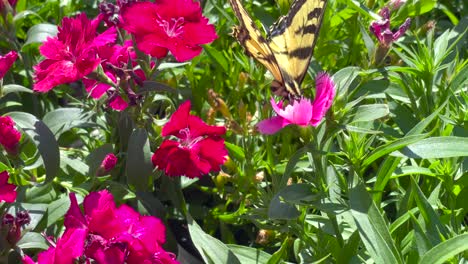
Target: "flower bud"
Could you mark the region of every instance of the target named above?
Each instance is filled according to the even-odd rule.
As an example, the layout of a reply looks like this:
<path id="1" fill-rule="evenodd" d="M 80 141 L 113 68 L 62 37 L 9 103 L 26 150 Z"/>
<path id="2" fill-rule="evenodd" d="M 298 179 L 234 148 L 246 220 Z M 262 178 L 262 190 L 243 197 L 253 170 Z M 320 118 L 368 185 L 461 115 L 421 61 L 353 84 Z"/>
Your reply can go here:
<path id="1" fill-rule="evenodd" d="M 116 165 L 118 160 L 116 156 L 112 153 L 109 153 L 104 159 L 101 164 L 96 174 L 98 176 L 103 176 L 109 174 L 109 173 Z"/>

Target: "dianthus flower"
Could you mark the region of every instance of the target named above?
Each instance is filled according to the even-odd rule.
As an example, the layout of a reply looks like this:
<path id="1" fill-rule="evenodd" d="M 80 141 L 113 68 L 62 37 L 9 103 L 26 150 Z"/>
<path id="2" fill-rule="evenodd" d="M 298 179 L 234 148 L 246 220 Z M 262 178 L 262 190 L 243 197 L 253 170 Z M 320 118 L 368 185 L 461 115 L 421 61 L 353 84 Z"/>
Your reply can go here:
<path id="1" fill-rule="evenodd" d="M 276 103 L 272 97 L 271 104 L 274 110 L 277 114 L 277 116 L 262 121 L 257 124 L 259 131 L 264 134 L 274 134 L 286 126 L 293 124 L 301 126 L 317 126 L 325 115 L 332 103 L 335 93 L 334 83 L 326 73 L 319 73 L 316 80 L 316 95 L 314 101 L 312 102 L 308 99 L 304 98 L 296 99 L 282 110 L 283 102 Z"/>
<path id="2" fill-rule="evenodd" d="M 403 24 L 399 28 L 396 32 L 392 32 L 390 28 L 390 11 L 388 7 L 385 7 L 379 12 L 383 19 L 381 20 L 371 22 L 370 30 L 376 37 L 381 45 L 384 47 L 390 47 L 390 45 L 404 34 L 408 29 L 412 20 L 408 17 Z"/>
<path id="3" fill-rule="evenodd" d="M 153 164 L 170 176 L 186 176 L 190 178 L 199 177 L 212 171 L 216 172 L 220 170 L 220 166 L 226 161 L 228 153 L 225 147 L 224 140 L 220 137 L 226 133 L 225 127 L 219 126 L 211 126 L 206 124 L 198 117 L 190 114 L 191 101 L 186 101 L 174 112 L 169 121 L 163 128 L 161 133 L 163 137 L 174 136 L 175 140 L 166 139 L 155 152 L 152 157 Z"/>
<path id="4" fill-rule="evenodd" d="M 90 73 L 97 68 L 101 61 L 98 55 L 98 47 L 110 44 L 114 42 L 116 38 L 116 29 L 112 27 L 101 34 L 97 34 L 97 27 L 101 19 L 89 20 L 86 15 L 83 13 L 73 18 L 66 17 L 62 21 L 62 26 L 58 28 L 58 33 L 56 37 L 49 37 L 40 48 L 40 52 L 46 59 L 34 66 L 35 74 L 35 79 L 34 90 L 40 92 L 46 92 L 58 85 L 77 81 Z"/>
<path id="5" fill-rule="evenodd" d="M 10 52 L 3 56 L 0 56 L 0 79 L 2 79 L 11 67 L 18 57 L 18 55 L 16 51 L 10 51 Z"/>
<path id="6" fill-rule="evenodd" d="M 16 198 L 17 194 L 16 189 L 16 185 L 8 183 L 9 175 L 7 171 L 4 171 L 0 173 L 0 201 L 4 201 L 10 203 L 14 202 Z"/>
<path id="7" fill-rule="evenodd" d="M 98 50 L 99 57 L 102 61 L 101 65 L 108 79 L 114 83 L 112 84 L 100 82 L 94 79 L 84 78 L 83 82 L 87 91 L 89 92 L 91 97 L 98 99 L 107 93 L 108 98 L 107 103 L 112 109 L 119 111 L 125 110 L 130 104 L 135 104 L 139 98 L 131 88 L 131 84 L 135 83 L 141 86 L 146 79 L 144 72 L 140 69 L 133 70 L 133 68 L 127 70 L 127 66 L 134 67 L 137 65 L 135 60 L 137 56 L 133 48 L 132 41 L 125 41 L 123 45 L 101 46 Z M 126 95 L 127 100 L 122 96 L 122 92 Z"/>
<path id="8" fill-rule="evenodd" d="M 15 8 L 16 4 L 17 4 L 17 0 L 7 0 L 6 3 L 7 1 L 9 5 L 13 8 Z M 4 0 L 0 0 L 0 10 L 3 10 L 5 6 Z"/>
<path id="9" fill-rule="evenodd" d="M 0 143 L 8 153 L 13 155 L 17 154 L 19 145 L 19 142 L 21 138 L 21 134 L 15 127 L 15 123 L 13 120 L 10 116 L 1 116 L 0 119 Z"/>
<path id="10" fill-rule="evenodd" d="M 162 222 L 158 218 L 151 216 L 142 216 L 127 205 L 116 206 L 113 197 L 107 190 L 90 193 L 83 201 L 84 214 L 81 210 L 73 193 L 70 194 L 71 206 L 65 216 L 64 224 L 66 228 L 64 235 L 58 240 L 57 245 L 50 248 L 46 251 L 39 254 L 38 259 L 38 264 L 49 263 L 72 263 L 78 258 L 99 263 L 117 264 L 122 263 L 134 264 L 141 263 L 147 263 L 176 264 L 175 256 L 171 253 L 166 252 L 161 246 L 165 241 L 165 228 Z M 22 263 L 34 263 L 29 259 L 25 259 Z"/>
<path id="11" fill-rule="evenodd" d="M 145 53 L 157 58 L 164 58 L 169 50 L 178 62 L 190 60 L 201 53 L 202 49 L 201 44 L 209 44 L 217 38 L 215 27 L 208 23 L 208 19 L 202 16 L 202 10 L 199 2 L 191 0 L 160 0 L 155 2 L 138 2 L 126 7 L 122 11 L 122 21 L 121 26 L 130 33 L 134 35 L 138 48 Z"/>

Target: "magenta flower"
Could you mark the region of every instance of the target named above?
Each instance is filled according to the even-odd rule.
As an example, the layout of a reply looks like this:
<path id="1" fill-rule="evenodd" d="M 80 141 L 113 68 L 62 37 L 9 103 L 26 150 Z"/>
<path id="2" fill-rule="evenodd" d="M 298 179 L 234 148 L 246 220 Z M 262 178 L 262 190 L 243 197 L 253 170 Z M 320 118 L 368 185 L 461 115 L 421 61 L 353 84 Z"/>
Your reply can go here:
<path id="1" fill-rule="evenodd" d="M 9 175 L 7 171 L 4 171 L 0 173 L 0 201 L 4 201 L 10 203 L 14 202 L 16 198 L 17 194 L 16 189 L 16 185 L 8 183 Z"/>
<path id="2" fill-rule="evenodd" d="M 385 7 L 379 12 L 383 19 L 381 20 L 371 22 L 370 30 L 376 37 L 381 45 L 384 47 L 390 47 L 390 45 L 404 34 L 410 26 L 411 20 L 412 19 L 408 18 L 406 20 L 399 28 L 396 32 L 392 32 L 390 28 L 390 11 L 388 7 Z"/>
<path id="3" fill-rule="evenodd" d="M 108 94 L 108 105 L 113 109 L 119 111 L 125 110 L 130 104 L 122 97 L 120 89 L 115 88 L 121 86 L 122 90 L 126 93 L 126 96 L 131 103 L 135 104 L 136 94 L 131 89 L 128 82 L 132 81 L 139 84 L 146 80 L 146 77 L 141 69 L 134 70 L 132 69 L 127 69 L 127 65 L 130 60 L 132 68 L 138 65 L 135 60 L 137 56 L 132 45 L 132 41 L 125 41 L 123 46 L 118 45 L 108 46 L 101 46 L 98 50 L 99 57 L 102 61 L 101 65 L 106 75 L 115 85 L 111 85 L 107 83 L 99 82 L 93 79 L 84 78 L 83 82 L 87 91 L 89 92 L 91 97 L 97 99 L 101 98 L 104 94 Z"/>
<path id="4" fill-rule="evenodd" d="M 170 176 L 180 176 L 184 175 L 190 178 L 199 177 L 212 171 L 216 172 L 220 170 L 220 166 L 226 161 L 228 153 L 224 144 L 224 140 L 220 137 L 226 133 L 225 127 L 219 126 L 211 126 L 206 124 L 198 117 L 190 114 L 191 101 L 185 101 L 173 114 L 169 121 L 163 128 L 161 133 L 163 137 L 173 136 L 176 140 L 164 140 L 160 147 L 156 150 L 152 157 L 153 164 Z"/>
<path id="5" fill-rule="evenodd" d="M 53 38 L 48 38 L 44 44 L 40 47 L 40 52 L 46 59 L 34 67 L 35 73 L 35 79 L 34 90 L 40 92 L 46 92 L 58 85 L 68 83 L 79 80 L 90 73 L 97 68 L 101 61 L 98 55 L 98 47 L 111 44 L 116 40 L 116 32 L 115 28 L 111 28 L 101 34 L 97 35 L 97 29 L 100 19 L 93 20 L 89 20 L 84 13 L 72 18 L 63 18 L 61 27 L 59 27 L 57 36 Z"/>
<path id="6" fill-rule="evenodd" d="M 0 0 L 0 10 L 4 9 L 5 5 L 5 1 L 6 2 L 13 8 L 15 8 L 16 4 L 17 4 L 17 0 L 10 0 L 4 1 L 6 0 Z"/>
<path id="7" fill-rule="evenodd" d="M 15 123 L 13 120 L 10 116 L 3 116 L 1 117 L 0 118 L 0 143 L 8 153 L 12 155 L 16 155 L 18 153 L 19 143 L 19 142 L 21 138 L 21 134 L 15 127 Z"/>
<path id="8" fill-rule="evenodd" d="M 146 263 L 177 264 L 178 262 L 173 254 L 165 251 L 161 245 L 165 243 L 165 227 L 160 219 L 152 216 L 142 216 L 126 204 L 116 208 L 113 196 L 106 190 L 101 191 L 90 193 L 83 201 L 84 214 L 80 209 L 74 193 L 70 193 L 71 206 L 65 216 L 64 224 L 66 229 L 63 235 L 58 241 L 56 245 L 52 245 L 48 250 L 40 253 L 38 257 L 38 263 L 74 263 L 79 259 L 85 263 L 101 263 L 105 264 L 124 263 Z M 26 257 L 22 263 L 34 263 L 30 258 Z"/>
<path id="9" fill-rule="evenodd" d="M 106 156 L 99 167 L 97 172 L 97 176 L 102 176 L 108 174 L 116 165 L 118 160 L 116 156 L 112 153 L 110 153 L 106 155 Z"/>
<path id="10" fill-rule="evenodd" d="M 169 50 L 178 62 L 190 60 L 201 53 L 202 49 L 201 44 L 209 44 L 217 38 L 215 27 L 208 23 L 208 19 L 202 16 L 202 10 L 199 2 L 191 0 L 160 0 L 154 3 L 150 2 L 145 2 L 135 3 L 123 9 L 122 14 L 122 27 L 135 36 L 136 42 L 139 49 L 145 53 L 157 58 L 164 58 Z"/>
<path id="11" fill-rule="evenodd" d="M 402 6 L 408 1 L 406 0 L 390 0 L 389 5 L 388 3 L 389 7 L 393 10 L 397 10 L 398 9 Z"/>
<path id="12" fill-rule="evenodd" d="M 293 124 L 301 126 L 317 126 L 325 115 L 332 103 L 335 93 L 334 83 L 326 73 L 319 73 L 316 80 L 316 88 L 317 92 L 314 101 L 311 103 L 310 99 L 302 98 L 293 101 L 293 102 L 282 109 L 284 103 L 281 101 L 277 104 L 272 97 L 271 102 L 272 106 L 277 115 L 277 116 L 262 121 L 257 124 L 259 131 L 264 134 L 274 134 L 286 126 Z"/>
<path id="13" fill-rule="evenodd" d="M 6 234 L 6 240 L 11 248 L 13 248 L 21 238 L 22 228 L 30 223 L 31 219 L 30 214 L 26 211 L 20 211 L 16 213 L 16 217 L 8 213 L 4 214 L 2 219 L 1 226 L 1 230 L 2 234 Z"/>
<path id="14" fill-rule="evenodd" d="M 18 57 L 18 55 L 16 51 L 10 51 L 10 52 L 3 56 L 0 56 L 0 79 L 2 79 L 11 67 Z M 0 0 L 0 4 L 1 2 L 1 0 Z"/>

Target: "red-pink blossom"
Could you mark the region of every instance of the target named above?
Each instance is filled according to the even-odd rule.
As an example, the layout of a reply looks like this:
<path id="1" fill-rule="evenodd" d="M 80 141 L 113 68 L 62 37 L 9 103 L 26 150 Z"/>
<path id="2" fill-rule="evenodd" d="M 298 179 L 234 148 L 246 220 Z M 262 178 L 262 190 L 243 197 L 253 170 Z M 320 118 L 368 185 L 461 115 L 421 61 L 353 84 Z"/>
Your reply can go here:
<path id="1" fill-rule="evenodd" d="M 19 142 L 21 138 L 21 134 L 15 127 L 15 123 L 11 117 L 9 116 L 3 116 L 1 117 L 0 118 L 0 143 L 5 149 L 9 154 L 16 155 L 18 151 L 19 146 Z"/>
<path id="2" fill-rule="evenodd" d="M 130 104 L 121 95 L 121 89 L 126 94 L 129 101 L 135 100 L 133 91 L 131 89 L 128 82 L 133 81 L 137 83 L 142 83 L 146 78 L 143 71 L 140 69 L 127 69 L 127 64 L 131 62 L 130 67 L 135 67 L 137 64 L 135 60 L 137 56 L 133 48 L 132 41 L 125 41 L 123 46 L 117 45 L 99 47 L 98 51 L 99 57 L 102 61 L 101 65 L 106 75 L 115 85 L 111 85 L 107 83 L 99 82 L 93 79 L 84 78 L 83 81 L 86 89 L 94 99 L 98 99 L 107 93 L 108 97 L 108 104 L 113 110 L 121 111 L 127 108 Z M 124 86 L 119 89 L 115 87 Z"/>
<path id="3" fill-rule="evenodd" d="M 224 139 L 220 137 L 226 133 L 225 127 L 219 126 L 211 126 L 206 124 L 198 117 L 190 114 L 191 101 L 185 101 L 174 113 L 167 124 L 162 128 L 162 136 L 166 137 L 171 136 L 175 137 L 175 140 L 165 139 L 160 147 L 156 150 L 152 157 L 153 164 L 170 176 L 180 176 L 184 175 L 191 178 L 199 177 L 212 171 L 216 172 L 220 170 L 220 166 L 226 161 L 228 153 L 225 147 Z"/>
<path id="4" fill-rule="evenodd" d="M 18 57 L 18 55 L 16 51 L 10 51 L 10 52 L 3 56 L 0 56 L 0 79 L 2 79 L 11 67 Z M 1 2 L 1 0 L 0 0 L 0 4 Z"/>
<path id="5" fill-rule="evenodd" d="M 16 198 L 17 194 L 16 189 L 16 185 L 8 183 L 9 175 L 7 171 L 4 171 L 0 173 L 0 201 L 4 201 L 10 203 L 14 202 Z"/>
<path id="6" fill-rule="evenodd" d="M 332 103 L 335 93 L 334 83 L 326 73 L 319 73 L 316 80 L 316 95 L 313 102 L 306 98 L 301 98 L 294 101 L 283 109 L 283 102 L 276 103 L 272 97 L 271 104 L 274 110 L 277 114 L 277 116 L 262 121 L 257 124 L 259 131 L 264 134 L 274 134 L 286 126 L 293 124 L 301 126 L 317 126 L 325 115 Z"/>
<path id="7" fill-rule="evenodd" d="M 122 263 L 134 264 L 143 263 L 178 264 L 174 254 L 166 252 L 162 247 L 165 242 L 165 227 L 160 219 L 152 216 L 142 216 L 126 204 L 116 207 L 113 196 L 106 189 L 98 192 L 93 192 L 86 196 L 83 202 L 84 213 L 80 208 L 74 193 L 70 193 L 71 206 L 66 214 L 64 223 L 66 230 L 60 239 L 46 251 L 42 252 L 38 255 L 38 264 L 49 263 L 74 263 L 78 258 L 82 261 L 105 264 L 117 264 Z M 29 264 L 35 263 L 29 257 L 25 257 L 22 262 Z"/>
<path id="8" fill-rule="evenodd" d="M 384 7 L 380 12 L 381 17 L 382 15 L 382 20 L 373 21 L 370 27 L 370 31 L 375 35 L 379 42 L 383 47 L 390 47 L 390 45 L 404 34 L 408 29 L 411 22 L 411 18 L 407 18 L 404 23 L 400 26 L 398 30 L 394 32 L 390 29 L 390 11 L 388 7 Z"/>
<path id="9" fill-rule="evenodd" d="M 97 68 L 101 61 L 98 55 L 98 47 L 111 44 L 116 40 L 116 31 L 114 27 L 110 28 L 101 34 L 97 34 L 97 27 L 101 19 L 89 20 L 86 15 L 83 13 L 73 18 L 66 17 L 62 21 L 62 26 L 58 28 L 58 33 L 56 37 L 49 37 L 46 41 L 40 48 L 40 52 L 46 59 L 34 67 L 35 73 L 35 79 L 34 90 L 40 92 L 46 92 L 58 85 L 68 83 L 79 80 L 90 73 Z"/>
<path id="10" fill-rule="evenodd" d="M 15 7 L 17 3 L 17 0 L 8 0 L 6 1 L 12 8 L 16 8 Z M 0 10 L 2 10 L 5 6 L 4 0 L 0 0 Z"/>
<path id="11" fill-rule="evenodd" d="M 202 49 L 201 44 L 209 44 L 217 38 L 215 27 L 208 23 L 208 19 L 202 16 L 202 10 L 199 2 L 191 0 L 160 0 L 153 3 L 147 2 L 135 3 L 123 9 L 121 26 L 126 30 L 135 36 L 136 42 L 139 49 L 147 54 L 157 58 L 162 58 L 166 56 L 169 50 L 179 63 L 180 62 L 189 60 L 201 53 Z"/>

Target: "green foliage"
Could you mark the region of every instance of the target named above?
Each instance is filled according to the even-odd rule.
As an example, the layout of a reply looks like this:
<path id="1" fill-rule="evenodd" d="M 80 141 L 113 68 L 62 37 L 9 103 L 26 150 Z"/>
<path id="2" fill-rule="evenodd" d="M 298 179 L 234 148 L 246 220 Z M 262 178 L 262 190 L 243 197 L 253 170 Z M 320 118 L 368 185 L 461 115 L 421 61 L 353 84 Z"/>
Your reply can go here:
<path id="1" fill-rule="evenodd" d="M 392 28 L 397 28 L 408 16 L 413 20 L 410 31 L 391 46 L 382 66 L 372 62 L 379 44 L 368 30 L 370 22 L 378 18 L 378 12 L 388 1 L 329 0 L 321 32 L 308 73 L 303 84 L 304 94 L 314 98 L 313 82 L 317 72 L 325 70 L 333 76 L 337 91 L 332 107 L 323 122 L 316 127 L 289 126 L 272 136 L 260 135 L 254 127 L 257 122 L 273 115 L 269 102 L 271 77 L 261 65 L 247 56 L 229 33 L 236 20 L 226 0 L 202 1 L 204 13 L 216 26 L 219 38 L 210 45 L 206 45 L 202 54 L 188 63 L 159 62 L 159 68 L 137 93 L 144 96 L 143 104 L 122 112 L 104 110 L 104 102 L 87 98 L 82 87 L 60 86 L 45 95 L 32 94 L 33 67 L 40 59 L 38 47 L 47 37 L 56 35 L 58 22 L 83 10 L 90 17 L 96 14 L 97 1 L 19 0 L 16 14 L 4 22 L 15 29 L 1 34 L 0 43 L 2 53 L 12 49 L 20 51 L 21 58 L 3 80 L 0 96 L 0 110 L 13 118 L 23 133 L 20 156 L 16 158 L 0 153 L 0 167 L 8 169 L 15 184 L 25 189 L 10 210 L 27 209 L 32 218 L 29 230 L 16 245 L 28 253 L 46 249 L 48 245 L 40 233 L 59 235 L 63 230 L 63 217 L 69 206 L 68 192 L 76 192 L 83 196 L 92 191 L 108 188 L 121 203 L 129 203 L 142 212 L 158 216 L 168 222 L 168 240 L 172 240 L 172 251 L 191 238 L 192 254 L 208 263 L 460 263 L 468 261 L 468 223 L 468 110 L 467 7 L 459 1 L 410 0 L 391 15 Z M 194 113 L 212 124 L 223 124 L 229 129 L 225 139 L 229 157 L 221 172 L 198 179 L 170 178 L 153 168 L 150 155 L 161 143 L 161 129 L 176 107 L 186 100 L 192 100 Z M 288 8 L 288 1 L 247 1 L 243 2 L 258 24 L 268 26 Z M 103 158 L 110 153 L 118 153 L 119 163 L 109 176 L 95 177 Z M 148 61 L 140 58 L 142 69 Z"/>

